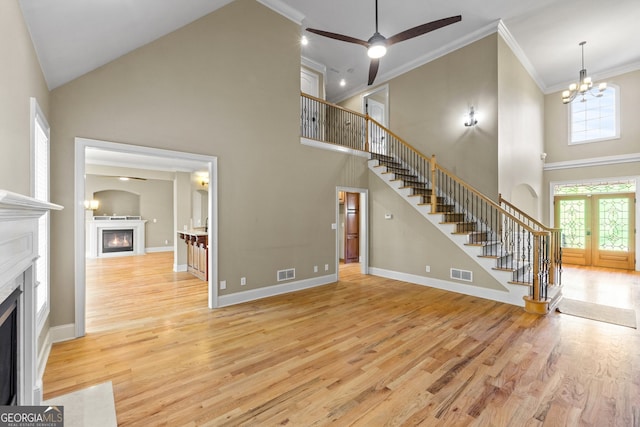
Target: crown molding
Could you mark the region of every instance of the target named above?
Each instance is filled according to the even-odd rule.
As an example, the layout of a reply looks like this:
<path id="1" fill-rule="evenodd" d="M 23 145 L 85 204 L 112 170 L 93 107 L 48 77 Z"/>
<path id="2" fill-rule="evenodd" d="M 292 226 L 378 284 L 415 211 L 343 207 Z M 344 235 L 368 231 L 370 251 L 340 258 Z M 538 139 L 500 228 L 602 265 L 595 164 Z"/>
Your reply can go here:
<path id="1" fill-rule="evenodd" d="M 586 167 L 612 165 L 639 162 L 640 162 L 640 153 L 631 153 L 631 154 L 608 156 L 567 161 L 548 163 L 544 164 L 544 171 L 560 170 Z"/>
<path id="2" fill-rule="evenodd" d="M 255 0 L 258 2 L 269 8 L 279 14 L 299 25 L 301 25 L 305 17 L 302 13 L 279 0 Z"/>
<path id="3" fill-rule="evenodd" d="M 639 70 L 640 70 L 640 60 L 626 65 L 610 69 L 591 75 L 591 76 L 594 81 L 598 81 L 608 79 Z M 567 82 L 554 85 L 547 88 L 544 92 L 546 94 L 551 94 L 556 92 L 560 92 L 566 89 L 571 83 L 575 83 L 575 79 Z"/>
<path id="4" fill-rule="evenodd" d="M 327 70 L 325 65 L 313 60 L 303 56 L 301 56 L 301 64 L 306 67 L 321 73 L 325 76 L 326 76 L 326 72 Z"/>
<path id="5" fill-rule="evenodd" d="M 546 89 L 545 85 L 533 65 L 508 29 L 502 20 L 499 20 L 497 26 L 497 32 L 502 38 L 528 73 L 543 93 L 544 93 Z"/>
<path id="6" fill-rule="evenodd" d="M 496 32 L 499 20 L 489 24 L 461 38 L 454 40 L 427 54 L 418 57 L 412 61 L 378 76 L 376 80 L 380 82 L 376 87 L 386 83 L 390 80 L 403 74 L 437 59 L 468 45 Z M 337 103 L 356 95 L 366 90 L 372 90 L 372 87 L 362 84 L 340 95 L 340 97 L 331 101 Z"/>

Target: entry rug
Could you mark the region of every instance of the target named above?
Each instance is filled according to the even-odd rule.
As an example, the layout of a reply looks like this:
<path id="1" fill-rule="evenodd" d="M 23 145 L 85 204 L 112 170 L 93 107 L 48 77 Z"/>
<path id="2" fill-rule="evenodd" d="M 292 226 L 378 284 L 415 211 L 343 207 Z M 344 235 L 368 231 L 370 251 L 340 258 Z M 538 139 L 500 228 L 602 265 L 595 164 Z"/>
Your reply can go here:
<path id="1" fill-rule="evenodd" d="M 636 322 L 636 315 L 635 310 L 619 308 L 586 302 L 563 298 L 556 310 L 562 313 L 594 320 L 623 326 L 637 329 Z"/>
<path id="2" fill-rule="evenodd" d="M 112 383 L 106 382 L 71 393 L 49 399 L 43 402 L 42 405 L 52 405 L 64 407 L 64 427 L 117 427 L 117 423 Z"/>

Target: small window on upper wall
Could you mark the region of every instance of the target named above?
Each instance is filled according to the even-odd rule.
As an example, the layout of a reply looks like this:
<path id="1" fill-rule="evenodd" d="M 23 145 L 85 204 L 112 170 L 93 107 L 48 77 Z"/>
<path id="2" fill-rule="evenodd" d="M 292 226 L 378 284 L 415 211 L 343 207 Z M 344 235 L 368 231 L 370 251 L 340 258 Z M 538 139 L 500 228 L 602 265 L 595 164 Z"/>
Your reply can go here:
<path id="1" fill-rule="evenodd" d="M 614 85 L 609 84 L 601 97 L 594 97 L 588 94 L 583 100 L 579 97 L 569 104 L 569 145 L 616 139 L 620 137 L 619 114 L 619 88 Z"/>

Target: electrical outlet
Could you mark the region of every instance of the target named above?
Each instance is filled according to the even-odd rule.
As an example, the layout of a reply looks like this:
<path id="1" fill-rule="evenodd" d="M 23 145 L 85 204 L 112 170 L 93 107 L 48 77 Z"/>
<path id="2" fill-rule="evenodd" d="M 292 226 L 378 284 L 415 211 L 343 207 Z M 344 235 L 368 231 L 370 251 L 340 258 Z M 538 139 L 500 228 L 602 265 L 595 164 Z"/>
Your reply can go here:
<path id="1" fill-rule="evenodd" d="M 318 271 L 318 266 L 316 266 L 318 265 L 314 266 L 314 273 L 317 273 Z"/>
<path id="2" fill-rule="evenodd" d="M 168 240 L 165 240 L 165 245 L 168 245 Z"/>
<path id="3" fill-rule="evenodd" d="M 429 265 L 427 265 L 425 269 L 427 273 L 430 273 L 431 270 Z"/>
<path id="4" fill-rule="evenodd" d="M 242 286 L 246 285 L 246 277 L 242 277 L 240 280 L 240 285 Z"/>
<path id="5" fill-rule="evenodd" d="M 325 271 L 328 271 L 329 269 L 329 264 L 325 264 Z"/>
<path id="6" fill-rule="evenodd" d="M 226 281 L 220 281 L 220 289 L 222 290 L 226 289 Z"/>

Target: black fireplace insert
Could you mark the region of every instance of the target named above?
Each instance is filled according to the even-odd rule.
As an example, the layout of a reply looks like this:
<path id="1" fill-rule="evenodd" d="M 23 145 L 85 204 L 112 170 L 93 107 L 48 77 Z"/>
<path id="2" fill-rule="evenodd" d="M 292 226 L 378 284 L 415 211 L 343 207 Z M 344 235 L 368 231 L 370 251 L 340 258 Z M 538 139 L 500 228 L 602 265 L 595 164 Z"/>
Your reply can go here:
<path id="1" fill-rule="evenodd" d="M 18 302 L 21 291 L 17 288 L 0 306 L 0 406 L 17 405 L 18 381 Z"/>
<path id="2" fill-rule="evenodd" d="M 110 229 L 102 229 L 102 252 L 106 253 L 134 251 L 134 229 L 122 229 L 118 230 Z"/>

